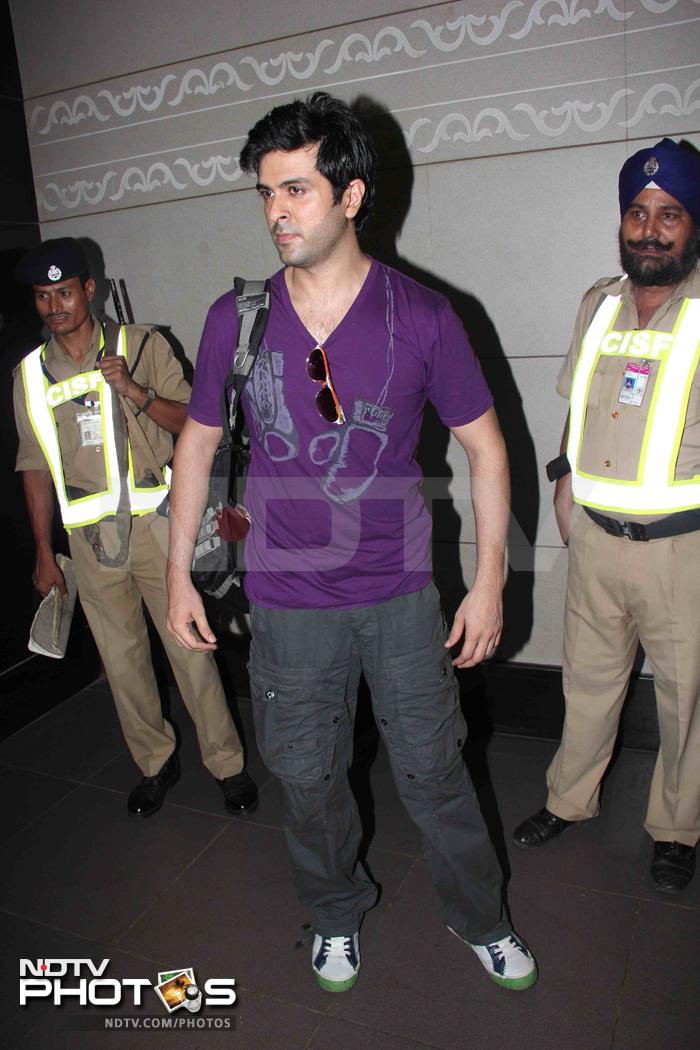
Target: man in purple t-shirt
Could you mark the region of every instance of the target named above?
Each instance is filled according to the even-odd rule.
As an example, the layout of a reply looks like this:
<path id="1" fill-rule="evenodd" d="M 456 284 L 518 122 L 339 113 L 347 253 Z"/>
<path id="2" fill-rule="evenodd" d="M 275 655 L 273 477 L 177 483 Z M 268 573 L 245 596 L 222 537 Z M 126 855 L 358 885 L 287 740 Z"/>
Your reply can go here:
<path id="1" fill-rule="evenodd" d="M 501 634 L 504 550 L 509 504 L 508 468 L 504 445 L 489 392 L 465 333 L 446 299 L 362 254 L 356 235 L 372 208 L 375 154 L 358 120 L 345 104 L 321 92 L 274 110 L 255 125 L 241 154 L 242 169 L 255 173 L 268 227 L 284 266 L 272 279 L 270 321 L 242 402 L 251 433 L 251 460 L 245 496 L 252 523 L 246 544 L 246 591 L 251 603 L 251 694 L 259 749 L 268 767 L 281 781 L 285 796 L 285 831 L 299 897 L 314 913 L 313 970 L 321 987 L 337 993 L 354 985 L 360 966 L 358 930 L 363 915 L 376 901 L 377 889 L 356 857 L 362 829 L 348 779 L 358 681 L 364 672 L 401 798 L 420 830 L 448 927 L 471 946 L 492 978 L 507 989 L 527 988 L 538 978 L 535 960 L 503 915 L 500 871 L 461 756 L 466 733 L 453 667 L 471 667 L 494 652 Z M 234 292 L 215 301 L 206 318 L 186 425 L 177 444 L 171 493 L 169 628 L 182 646 L 209 651 L 217 644 L 190 576 L 192 550 L 206 496 L 209 468 L 221 434 L 219 404 L 234 349 L 236 321 Z M 448 633 L 430 573 L 430 519 L 419 491 L 422 478 L 415 457 L 424 407 L 428 397 L 468 455 L 477 530 L 478 574 Z"/>

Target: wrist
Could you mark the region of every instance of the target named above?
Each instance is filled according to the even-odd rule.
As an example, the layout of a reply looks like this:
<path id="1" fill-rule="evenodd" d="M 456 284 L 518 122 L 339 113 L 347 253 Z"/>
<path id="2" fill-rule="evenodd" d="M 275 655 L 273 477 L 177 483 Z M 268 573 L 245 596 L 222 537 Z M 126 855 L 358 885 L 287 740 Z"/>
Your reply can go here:
<path id="1" fill-rule="evenodd" d="M 169 560 L 167 571 L 167 578 L 168 586 L 176 587 L 180 586 L 184 583 L 191 583 L 191 555 L 188 564 L 181 565 L 172 560 Z"/>
<path id="2" fill-rule="evenodd" d="M 140 412 L 147 412 L 151 406 L 157 395 L 154 389 L 150 387 L 144 387 L 138 384 L 134 384 L 134 390 L 133 394 L 129 395 L 130 399 L 135 404 Z"/>
<path id="3" fill-rule="evenodd" d="M 471 590 L 488 590 L 492 592 L 499 593 L 502 591 L 505 583 L 505 576 L 503 570 L 495 568 L 489 570 L 477 571 Z"/>
<path id="4" fill-rule="evenodd" d="M 145 393 L 145 397 L 140 411 L 147 413 L 157 396 L 155 390 L 151 387 L 147 387 Z"/>

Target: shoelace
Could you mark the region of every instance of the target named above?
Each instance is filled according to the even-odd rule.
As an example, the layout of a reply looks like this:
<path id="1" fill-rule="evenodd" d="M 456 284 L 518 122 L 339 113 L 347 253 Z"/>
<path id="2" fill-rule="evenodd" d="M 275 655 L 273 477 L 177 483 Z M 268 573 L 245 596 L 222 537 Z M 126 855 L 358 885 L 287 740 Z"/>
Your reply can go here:
<path id="1" fill-rule="evenodd" d="M 499 974 L 505 971 L 505 953 L 499 942 L 486 947 L 494 963 L 494 967 Z M 511 935 L 507 938 L 511 946 L 519 951 L 525 956 L 529 955 L 524 945 L 515 936 Z"/>
<path id="2" fill-rule="evenodd" d="M 349 960 L 352 952 L 352 937 L 323 937 L 321 945 L 320 954 L 327 956 L 344 957 Z"/>

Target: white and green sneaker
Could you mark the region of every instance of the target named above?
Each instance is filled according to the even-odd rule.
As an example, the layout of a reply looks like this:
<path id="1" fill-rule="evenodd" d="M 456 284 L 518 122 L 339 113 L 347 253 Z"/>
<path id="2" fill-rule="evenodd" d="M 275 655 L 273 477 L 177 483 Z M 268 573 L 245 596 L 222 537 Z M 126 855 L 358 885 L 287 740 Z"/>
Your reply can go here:
<path id="1" fill-rule="evenodd" d="M 487 945 L 470 944 L 449 926 L 448 929 L 471 947 L 492 979 L 501 986 L 510 990 L 524 990 L 534 985 L 538 978 L 538 972 L 536 963 L 526 944 L 513 932 L 502 939 Z"/>
<path id="2" fill-rule="evenodd" d="M 359 938 L 358 932 L 347 936 L 323 937 L 317 934 L 314 937 L 312 953 L 312 964 L 315 975 L 320 987 L 329 992 L 343 992 L 349 990 L 358 980 L 360 965 Z"/>

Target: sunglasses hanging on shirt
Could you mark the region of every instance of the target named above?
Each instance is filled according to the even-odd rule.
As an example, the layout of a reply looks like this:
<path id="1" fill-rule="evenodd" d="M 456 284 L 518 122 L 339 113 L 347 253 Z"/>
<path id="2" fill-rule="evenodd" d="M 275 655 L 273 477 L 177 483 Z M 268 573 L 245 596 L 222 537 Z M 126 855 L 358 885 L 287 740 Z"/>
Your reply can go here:
<path id="1" fill-rule="evenodd" d="M 306 368 L 308 376 L 313 382 L 322 384 L 315 398 L 316 409 L 325 421 L 340 425 L 346 422 L 346 418 L 331 381 L 328 359 L 324 349 L 318 344 L 309 354 L 306 360 Z"/>

